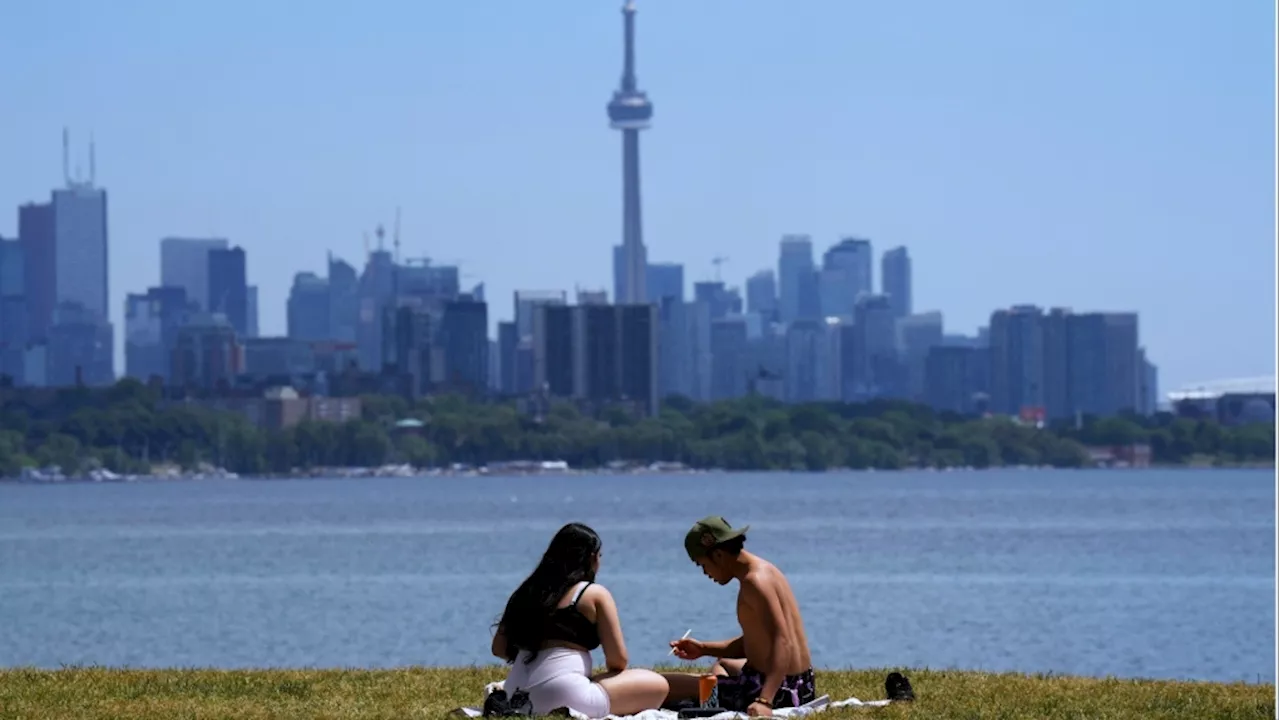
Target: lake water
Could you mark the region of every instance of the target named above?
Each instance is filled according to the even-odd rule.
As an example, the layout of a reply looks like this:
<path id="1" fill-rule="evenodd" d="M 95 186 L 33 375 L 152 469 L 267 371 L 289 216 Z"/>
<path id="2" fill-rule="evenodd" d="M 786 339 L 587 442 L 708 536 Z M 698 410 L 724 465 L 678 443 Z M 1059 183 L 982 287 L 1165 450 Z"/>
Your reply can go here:
<path id="1" fill-rule="evenodd" d="M 1275 682 L 1275 474 L 1270 471 L 1186 471 L 1013 471 L 979 472 L 238 481 L 45 486 L 0 484 L 0 666 L 79 664 L 126 666 L 384 666 L 488 663 L 489 627 L 561 523 L 577 520 L 593 525 L 604 538 L 602 581 L 617 597 L 633 664 L 668 662 L 666 643 L 692 626 L 696 638 L 719 639 L 735 635 L 734 586 L 720 587 L 705 579 L 683 554 L 682 536 L 693 521 L 710 512 L 752 527 L 747 546 L 784 569 L 798 595 L 817 667 L 919 667 Z"/>

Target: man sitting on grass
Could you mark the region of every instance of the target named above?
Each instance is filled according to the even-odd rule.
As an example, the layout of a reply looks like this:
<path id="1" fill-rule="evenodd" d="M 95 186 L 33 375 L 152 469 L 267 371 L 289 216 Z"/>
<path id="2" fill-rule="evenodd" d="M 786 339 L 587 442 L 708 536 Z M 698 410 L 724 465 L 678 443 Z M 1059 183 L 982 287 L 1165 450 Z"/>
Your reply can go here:
<path id="1" fill-rule="evenodd" d="M 816 689 L 807 640 L 797 602 L 788 581 L 777 566 L 743 549 L 749 525 L 735 530 L 723 517 L 710 516 L 696 523 L 685 536 L 685 548 L 689 556 L 709 578 L 721 585 L 738 580 L 737 616 L 743 635 L 728 641 L 708 642 L 687 638 L 670 642 L 676 656 L 688 661 L 707 655 L 718 659 L 710 671 L 717 675 L 719 707 L 756 716 L 770 716 L 774 707 L 797 707 L 816 699 Z M 667 706 L 698 698 L 698 674 L 667 673 L 670 688 Z"/>

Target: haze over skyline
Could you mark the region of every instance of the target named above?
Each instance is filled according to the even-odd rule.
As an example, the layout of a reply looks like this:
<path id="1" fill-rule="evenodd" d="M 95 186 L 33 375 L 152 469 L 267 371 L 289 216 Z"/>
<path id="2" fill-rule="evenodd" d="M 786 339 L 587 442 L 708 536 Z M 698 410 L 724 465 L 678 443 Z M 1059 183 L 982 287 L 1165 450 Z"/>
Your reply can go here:
<path id="1" fill-rule="evenodd" d="M 819 251 L 848 234 L 871 238 L 877 253 L 904 244 L 912 254 L 916 310 L 943 310 L 948 331 L 972 333 L 995 309 L 1019 303 L 1140 312 L 1142 341 L 1161 370 L 1162 392 L 1190 382 L 1275 372 L 1274 18 L 1271 7 L 1183 2 L 1111 4 L 1095 0 L 1057 7 L 1000 2 L 869 5 L 820 0 L 786 5 L 753 0 L 682 3 L 639 1 L 638 79 L 662 110 L 642 145 L 644 232 L 650 262 L 684 262 L 688 282 L 713 277 L 712 257 L 729 256 L 723 275 L 735 285 L 760 268 L 776 268 L 779 239 L 787 232 L 809 233 Z M 327 250 L 362 266 L 363 236 L 401 210 L 403 254 L 462 264 L 464 286 L 484 280 L 493 320 L 508 318 L 513 289 L 612 288 L 612 247 L 621 241 L 621 154 L 604 109 L 622 68 L 619 2 L 413 4 L 389 0 L 357 7 L 321 0 L 299 13 L 242 2 L 177 6 L 143 0 L 124 6 L 34 3 L 0 10 L 0 22 L 17 29 L 0 49 L 0 94 L 12 107 L 0 134 L 0 236 L 16 236 L 16 207 L 62 185 L 61 127 L 71 127 L 73 160 L 86 169 L 89 134 L 97 139 L 97 180 L 109 195 L 111 312 L 119 343 L 124 295 L 158 284 L 161 237 L 223 237 L 247 250 L 249 282 L 258 285 L 262 334 L 283 334 L 286 297 L 295 271 L 323 271 Z"/>

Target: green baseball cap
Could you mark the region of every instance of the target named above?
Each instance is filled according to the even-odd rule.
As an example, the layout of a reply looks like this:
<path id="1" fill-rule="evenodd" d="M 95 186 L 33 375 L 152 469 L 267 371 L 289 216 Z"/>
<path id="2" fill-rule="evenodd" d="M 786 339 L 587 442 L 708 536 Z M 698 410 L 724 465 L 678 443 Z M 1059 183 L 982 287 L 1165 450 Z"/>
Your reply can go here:
<path id="1" fill-rule="evenodd" d="M 749 530 L 749 525 L 734 529 L 722 516 L 708 516 L 695 523 L 686 535 L 684 544 L 690 559 L 695 561 L 700 557 L 707 555 L 711 548 L 742 536 Z"/>

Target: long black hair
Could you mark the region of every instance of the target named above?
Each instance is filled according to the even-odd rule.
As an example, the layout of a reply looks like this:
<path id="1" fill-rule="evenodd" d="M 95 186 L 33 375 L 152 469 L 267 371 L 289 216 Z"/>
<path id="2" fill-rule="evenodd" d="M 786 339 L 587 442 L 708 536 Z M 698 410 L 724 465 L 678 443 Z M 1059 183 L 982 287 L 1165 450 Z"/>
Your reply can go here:
<path id="1" fill-rule="evenodd" d="M 527 651 L 531 654 L 526 662 L 532 662 L 546 638 L 547 622 L 568 590 L 579 582 L 595 580 L 595 558 L 601 547 L 600 538 L 594 530 L 582 523 L 570 523 L 561 528 L 554 536 L 536 568 L 510 596 L 498 625 L 506 636 L 506 660 L 513 664 L 521 650 Z"/>

